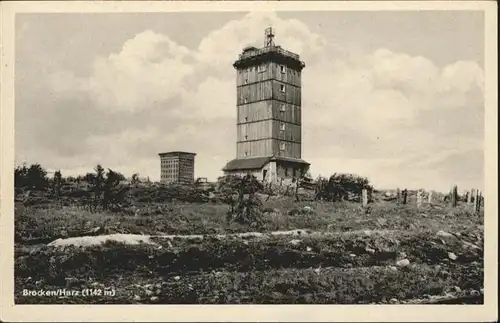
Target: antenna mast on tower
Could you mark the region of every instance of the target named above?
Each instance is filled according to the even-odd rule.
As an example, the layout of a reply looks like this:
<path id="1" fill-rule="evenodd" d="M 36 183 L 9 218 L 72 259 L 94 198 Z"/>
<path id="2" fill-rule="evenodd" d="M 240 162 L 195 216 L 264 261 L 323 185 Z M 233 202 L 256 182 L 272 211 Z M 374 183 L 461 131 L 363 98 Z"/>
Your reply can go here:
<path id="1" fill-rule="evenodd" d="M 274 35 L 272 27 L 268 27 L 270 28 L 266 28 L 265 33 L 265 47 L 270 47 L 274 46 L 274 41 L 273 39 L 275 35 Z"/>

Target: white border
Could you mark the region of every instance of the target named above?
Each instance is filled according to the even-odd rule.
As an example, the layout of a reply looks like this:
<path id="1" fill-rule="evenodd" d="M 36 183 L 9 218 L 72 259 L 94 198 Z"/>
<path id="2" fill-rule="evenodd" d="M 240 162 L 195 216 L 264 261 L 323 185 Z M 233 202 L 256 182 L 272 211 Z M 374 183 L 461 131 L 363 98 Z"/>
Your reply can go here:
<path id="1" fill-rule="evenodd" d="M 375 321 L 395 322 L 400 321 L 413 322 L 417 321 L 450 322 L 496 321 L 497 317 L 497 202 L 497 69 L 497 25 L 496 2 L 492 1 L 362 1 L 358 2 L 322 1 L 287 2 L 217 1 L 156 2 L 140 1 L 130 2 L 37 1 L 33 2 L 0 2 L 1 14 L 1 38 L 2 46 L 1 69 L 0 134 L 1 142 L 0 169 L 0 194 L 1 198 L 0 229 L 1 252 L 0 319 L 8 322 L 25 321 L 37 322 L 100 321 L 142 321 L 215 322 L 230 321 L 234 322 L 263 321 L 269 322 L 288 321 L 310 321 L 321 322 L 348 321 L 352 322 Z M 217 11 L 264 11 L 268 10 L 307 11 L 333 10 L 338 11 L 459 10 L 480 10 L 485 12 L 485 81 L 486 86 L 485 141 L 485 274 L 485 305 L 454 306 L 436 305 L 215 305 L 101 305 L 96 306 L 74 305 L 13 305 L 13 195 L 14 135 L 14 13 L 121 12 Z"/>

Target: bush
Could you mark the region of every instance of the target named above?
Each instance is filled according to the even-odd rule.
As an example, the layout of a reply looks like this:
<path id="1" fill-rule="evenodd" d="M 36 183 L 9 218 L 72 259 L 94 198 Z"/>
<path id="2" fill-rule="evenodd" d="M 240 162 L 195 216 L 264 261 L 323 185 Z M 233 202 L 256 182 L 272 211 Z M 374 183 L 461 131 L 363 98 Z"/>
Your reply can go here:
<path id="1" fill-rule="evenodd" d="M 264 189 L 262 183 L 257 180 L 255 176 L 249 174 L 243 177 L 233 176 L 227 176 L 219 181 L 219 191 L 223 194 L 225 202 L 231 206 L 227 214 L 227 221 L 229 222 L 233 221 L 241 224 L 250 225 L 254 227 L 259 227 L 262 223 L 262 201 L 255 197 L 255 193 Z"/>
<path id="2" fill-rule="evenodd" d="M 205 203 L 209 201 L 208 193 L 189 185 L 167 184 L 169 185 L 163 185 L 159 187 L 139 187 L 131 189 L 130 193 L 132 198 L 133 199 L 138 202 L 145 203 L 160 203 L 176 201 L 180 202 L 197 203 Z"/>
<path id="3" fill-rule="evenodd" d="M 264 191 L 264 186 L 261 182 L 257 180 L 255 176 L 251 175 L 247 175 L 242 177 L 235 175 L 228 175 L 219 177 L 217 185 L 219 193 L 224 194 L 233 194 L 240 191 L 240 189 L 243 190 L 243 194 L 255 193 Z"/>
<path id="4" fill-rule="evenodd" d="M 14 173 L 15 188 L 26 188 L 36 190 L 45 190 L 48 186 L 47 171 L 39 164 L 32 164 L 29 168 L 25 165 L 15 168 Z"/>
<path id="5" fill-rule="evenodd" d="M 338 174 L 336 173 L 328 179 L 324 178 L 319 178 L 317 181 L 316 193 L 315 200 L 336 201 L 346 200 L 355 201 L 359 201 L 362 193 L 362 189 L 367 189 L 370 200 L 373 189 L 367 178 L 352 174 Z"/>

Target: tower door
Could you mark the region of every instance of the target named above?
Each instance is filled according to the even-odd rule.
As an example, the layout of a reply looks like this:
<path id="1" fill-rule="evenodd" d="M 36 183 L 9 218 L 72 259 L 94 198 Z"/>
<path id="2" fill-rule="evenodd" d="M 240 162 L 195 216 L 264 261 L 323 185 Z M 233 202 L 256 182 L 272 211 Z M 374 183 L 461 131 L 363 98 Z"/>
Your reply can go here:
<path id="1" fill-rule="evenodd" d="M 268 170 L 264 169 L 263 172 L 263 181 L 266 181 L 266 177 Z"/>

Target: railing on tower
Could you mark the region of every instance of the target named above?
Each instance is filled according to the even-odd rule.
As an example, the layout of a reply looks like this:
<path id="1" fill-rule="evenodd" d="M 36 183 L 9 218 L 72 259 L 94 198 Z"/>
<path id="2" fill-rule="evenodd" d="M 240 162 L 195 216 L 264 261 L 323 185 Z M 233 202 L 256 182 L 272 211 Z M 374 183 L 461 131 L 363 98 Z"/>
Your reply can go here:
<path id="1" fill-rule="evenodd" d="M 275 52 L 280 54 L 286 56 L 293 58 L 297 60 L 301 60 L 299 55 L 284 49 L 279 46 L 270 46 L 268 47 L 264 47 L 259 49 L 251 50 L 245 52 L 239 55 L 239 60 L 244 59 L 260 55 L 271 52 Z"/>

